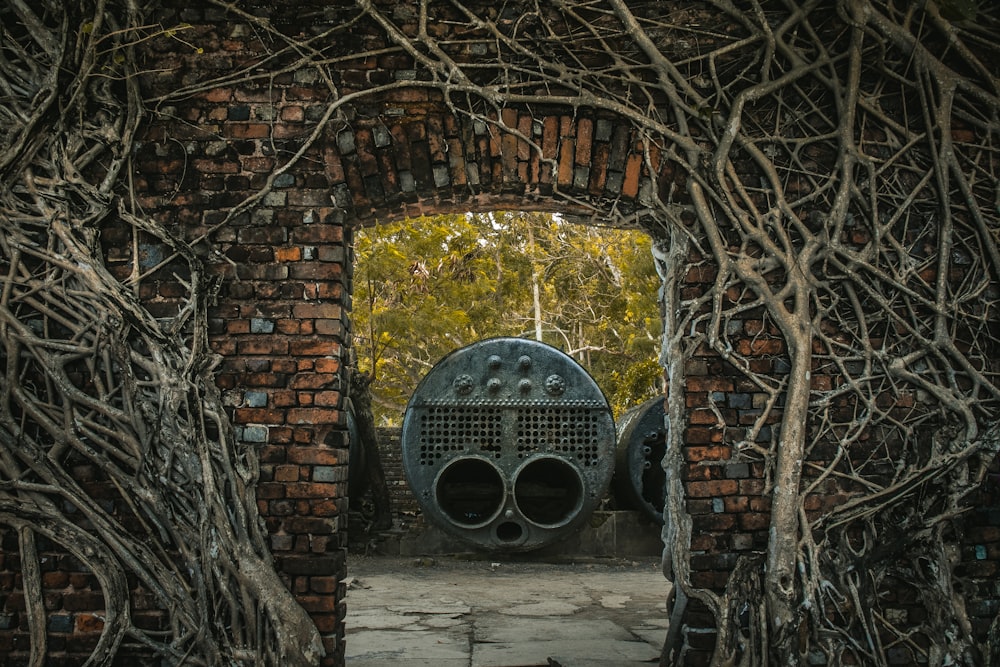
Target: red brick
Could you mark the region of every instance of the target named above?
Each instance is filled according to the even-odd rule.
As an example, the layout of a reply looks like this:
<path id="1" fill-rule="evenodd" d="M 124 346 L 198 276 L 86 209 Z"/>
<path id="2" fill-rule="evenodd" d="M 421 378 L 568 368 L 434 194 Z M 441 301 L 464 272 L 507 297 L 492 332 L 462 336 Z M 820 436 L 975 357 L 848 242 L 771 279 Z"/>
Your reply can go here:
<path id="1" fill-rule="evenodd" d="M 302 595 L 297 597 L 299 604 L 307 611 L 311 613 L 320 612 L 333 612 L 336 608 L 336 598 L 332 595 Z"/>
<path id="2" fill-rule="evenodd" d="M 238 163 L 230 161 L 221 161 L 205 159 L 194 159 L 193 166 L 199 173 L 224 173 L 231 174 L 239 172 L 240 166 Z"/>
<path id="3" fill-rule="evenodd" d="M 715 412 L 707 408 L 691 410 L 689 416 L 689 423 L 694 424 L 711 425 L 718 424 L 719 420 Z"/>
<path id="4" fill-rule="evenodd" d="M 326 447 L 314 447 L 298 446 L 287 449 L 287 460 L 291 463 L 307 465 L 334 465 L 346 463 L 346 450 Z"/>
<path id="5" fill-rule="evenodd" d="M 324 635 L 333 635 L 339 626 L 336 614 L 319 614 L 315 613 L 310 615 L 311 618 L 319 632 Z M 335 637 L 328 637 L 323 641 L 326 644 L 327 656 L 336 654 Z"/>
<path id="6" fill-rule="evenodd" d="M 224 136 L 235 139 L 260 139 L 270 136 L 270 126 L 266 124 L 258 123 L 239 124 L 235 123 L 228 123 L 223 125 L 224 131 Z"/>
<path id="7" fill-rule="evenodd" d="M 75 628 L 78 633 L 98 633 L 103 631 L 104 625 L 104 620 L 96 615 L 88 613 L 77 614 L 75 621 Z"/>
<path id="8" fill-rule="evenodd" d="M 721 476 L 718 471 L 719 466 L 708 466 L 699 463 L 687 465 L 683 469 L 683 477 L 684 481 L 690 481 L 699 480 L 703 481 L 720 478 Z"/>
<path id="9" fill-rule="evenodd" d="M 555 116 L 547 116 L 543 122 L 542 145 L 542 157 L 545 159 L 555 159 L 557 152 L 559 137 L 559 118 Z"/>
<path id="10" fill-rule="evenodd" d="M 264 408 L 235 408 L 233 418 L 236 423 L 243 424 L 253 423 L 258 424 L 281 424 L 284 420 L 284 416 L 283 411 Z"/>
<path id="11" fill-rule="evenodd" d="M 286 497 L 291 498 L 326 498 L 339 497 L 341 493 L 340 485 L 336 483 L 314 482 L 299 482 L 297 483 L 285 484 Z"/>
<path id="12" fill-rule="evenodd" d="M 301 247 L 280 247 L 278 248 L 274 248 L 274 261 L 279 262 L 287 262 L 300 261 L 302 254 Z"/>
<path id="13" fill-rule="evenodd" d="M 290 533 L 297 534 L 327 535 L 336 531 L 336 522 L 327 518 L 311 517 L 291 517 L 285 521 L 285 530 Z"/>
<path id="14" fill-rule="evenodd" d="M 731 379 L 719 377 L 706 377 L 694 376 L 687 378 L 686 387 L 688 392 L 733 392 L 733 383 Z"/>
<path id="15" fill-rule="evenodd" d="M 595 196 L 599 196 L 605 188 L 610 154 L 610 147 L 604 143 L 599 143 L 593 153 L 593 165 L 588 186 L 588 191 Z"/>
<path id="16" fill-rule="evenodd" d="M 737 349 L 740 354 L 745 355 L 777 355 L 783 353 L 785 349 L 784 342 L 779 339 L 756 338 L 751 340 L 746 339 L 742 339 L 737 342 Z"/>
<path id="17" fill-rule="evenodd" d="M 65 572 L 55 571 L 53 572 L 46 572 L 42 573 L 42 584 L 44 588 L 64 588 L 69 585 L 69 575 Z"/>
<path id="18" fill-rule="evenodd" d="M 310 501 L 310 513 L 314 516 L 325 516 L 330 517 L 339 516 L 342 512 L 341 501 L 333 499 L 324 499 L 326 500 Z"/>
<path id="19" fill-rule="evenodd" d="M 738 491 L 738 482 L 735 480 L 714 480 L 710 481 L 702 481 L 688 482 L 686 486 L 689 497 L 696 498 L 714 497 L 718 496 L 735 495 Z"/>
<path id="20" fill-rule="evenodd" d="M 688 447 L 684 448 L 684 455 L 686 460 L 692 462 L 696 462 L 708 460 L 715 461 L 727 460 L 731 458 L 731 448 L 726 446 L 714 446 L 712 447 Z"/>
<path id="21" fill-rule="evenodd" d="M 724 498 L 724 508 L 727 513 L 743 513 L 749 511 L 749 498 L 745 496 L 731 496 Z"/>
<path id="22" fill-rule="evenodd" d="M 317 319 L 314 323 L 316 334 L 322 336 L 342 336 L 344 333 L 344 325 L 342 321 L 337 319 Z"/>
<path id="23" fill-rule="evenodd" d="M 721 430 L 716 428 L 694 427 L 690 427 L 686 430 L 685 437 L 685 442 L 690 445 L 706 444 L 713 443 L 722 442 L 724 434 Z"/>
<path id="24" fill-rule="evenodd" d="M 504 182 L 511 183 L 517 181 L 518 173 L 518 138 L 513 134 L 509 132 L 505 132 L 501 138 L 502 152 L 501 158 L 503 177 Z"/>
<path id="25" fill-rule="evenodd" d="M 309 588 L 315 593 L 325 594 L 330 593 L 335 593 L 339 582 L 337 578 L 331 576 L 325 577 L 319 576 L 315 576 L 309 578 Z"/>
<path id="26" fill-rule="evenodd" d="M 300 480 L 300 468 L 296 465 L 281 465 L 274 468 L 274 482 L 294 482 Z"/>
<path id="27" fill-rule="evenodd" d="M 336 375 L 327 373 L 303 373 L 295 377 L 290 384 L 290 388 L 295 389 L 318 389 L 327 387 L 334 383 L 339 379 Z"/>
<path id="28" fill-rule="evenodd" d="M 312 303 L 307 302 L 295 304 L 292 309 L 292 316 L 299 319 L 339 319 L 342 314 L 342 308 L 340 304 L 334 303 Z"/>
<path id="29" fill-rule="evenodd" d="M 325 174 L 330 184 L 338 184 L 344 182 L 345 176 L 342 163 L 338 154 L 333 149 L 325 149 L 323 155 L 323 163 L 325 170 Z"/>
<path id="30" fill-rule="evenodd" d="M 288 341 L 276 338 L 268 339 L 246 338 L 237 341 L 237 350 L 240 355 L 273 355 L 286 354 L 288 351 Z"/>
<path id="31" fill-rule="evenodd" d="M 293 408 L 288 410 L 286 418 L 286 423 L 291 424 L 341 424 L 342 418 L 339 410 L 332 409 L 310 408 Z"/>
<path id="32" fill-rule="evenodd" d="M 582 118 L 577 122 L 576 133 L 576 143 L 575 160 L 577 164 L 586 165 L 591 165 L 591 157 L 593 130 L 593 120 L 586 118 Z"/>
<path id="33" fill-rule="evenodd" d="M 274 126 L 272 133 L 273 139 L 287 139 L 306 136 L 309 132 L 309 128 L 298 124 L 280 123 Z"/>
<path id="34" fill-rule="evenodd" d="M 521 114 L 518 120 L 517 129 L 524 137 L 532 137 L 532 117 L 527 114 Z M 531 156 L 531 148 L 528 142 L 519 138 L 517 146 L 517 156 L 520 161 L 527 161 Z"/>
<path id="35" fill-rule="evenodd" d="M 561 142 L 558 167 L 557 182 L 559 186 L 567 186 L 572 185 L 574 168 L 574 158 L 575 152 L 573 139 L 564 137 Z"/>
<path id="36" fill-rule="evenodd" d="M 250 332 L 250 322 L 246 320 L 231 320 L 226 322 L 226 332 L 231 335 L 238 334 L 245 334 Z"/>
<path id="37" fill-rule="evenodd" d="M 302 122 L 304 119 L 304 109 L 300 106 L 295 105 L 293 106 L 287 106 L 281 110 L 280 117 L 282 120 L 290 122 Z"/>
<path id="38" fill-rule="evenodd" d="M 738 515 L 739 524 L 741 529 L 751 531 L 763 530 L 769 528 L 770 519 L 770 515 L 757 513 L 744 513 Z"/>
<path id="39" fill-rule="evenodd" d="M 622 194 L 627 197 L 633 198 L 637 195 L 639 187 L 639 178 L 641 173 L 642 157 L 640 154 L 633 153 L 627 158 L 624 179 L 622 187 Z"/>
<path id="40" fill-rule="evenodd" d="M 301 356 L 321 356 L 333 354 L 337 351 L 328 340 L 310 340 L 305 341 L 292 341 L 289 346 L 289 351 L 292 355 Z"/>
<path id="41" fill-rule="evenodd" d="M 753 512 L 763 512 L 765 513 L 770 512 L 772 502 L 770 497 L 762 496 L 749 497 L 749 509 Z"/>
<path id="42" fill-rule="evenodd" d="M 292 241 L 296 243 L 306 244 L 325 243 L 339 243 L 343 241 L 343 229 L 340 225 L 317 224 L 307 225 L 297 228 L 292 231 Z"/>
<path id="43" fill-rule="evenodd" d="M 257 498 L 261 500 L 279 499 L 285 497 L 286 486 L 284 483 L 264 482 L 257 483 L 256 492 Z"/>
<path id="44" fill-rule="evenodd" d="M 233 90 L 228 88 L 217 88 L 201 93 L 197 96 L 209 102 L 230 102 L 233 98 Z"/>
<path id="45" fill-rule="evenodd" d="M 501 139 L 502 131 L 491 124 L 489 127 L 488 151 L 486 154 L 493 158 L 497 158 L 502 154 Z"/>
<path id="46" fill-rule="evenodd" d="M 322 391 L 315 393 L 314 398 L 315 405 L 319 406 L 334 407 L 339 407 L 342 397 L 341 393 L 336 391 Z"/>

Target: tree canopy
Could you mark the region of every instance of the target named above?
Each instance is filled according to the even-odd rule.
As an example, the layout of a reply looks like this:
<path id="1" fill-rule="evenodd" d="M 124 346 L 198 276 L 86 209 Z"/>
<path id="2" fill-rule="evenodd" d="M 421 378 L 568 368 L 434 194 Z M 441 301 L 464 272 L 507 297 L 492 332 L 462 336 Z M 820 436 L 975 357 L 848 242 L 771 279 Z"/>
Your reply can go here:
<path id="1" fill-rule="evenodd" d="M 373 392 L 382 424 L 398 423 L 414 386 L 439 359 L 455 349 L 492 336 L 535 337 L 566 352 L 585 367 L 608 397 L 616 414 L 662 391 L 662 370 L 658 362 L 661 326 L 657 293 L 660 279 L 655 270 L 650 237 L 641 231 L 582 226 L 545 213 L 497 212 L 433 216 L 380 224 L 355 233 L 354 343 L 360 369 L 373 372 Z"/>

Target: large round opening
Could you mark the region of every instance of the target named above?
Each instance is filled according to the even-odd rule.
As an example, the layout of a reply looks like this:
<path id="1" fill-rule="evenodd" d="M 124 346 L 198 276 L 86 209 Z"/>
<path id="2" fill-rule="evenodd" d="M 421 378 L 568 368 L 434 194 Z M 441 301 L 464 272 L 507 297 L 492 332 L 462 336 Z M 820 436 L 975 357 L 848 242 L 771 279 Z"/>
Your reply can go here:
<path id="1" fill-rule="evenodd" d="M 505 485 L 500 472 L 494 465 L 483 459 L 472 457 L 463 457 L 452 460 L 439 473 L 435 486 L 435 495 L 437 503 L 442 512 L 453 522 L 464 527 L 479 527 L 485 525 L 497 515 L 503 506 L 506 492 Z"/>
<path id="2" fill-rule="evenodd" d="M 527 520 L 542 526 L 553 527 L 565 524 L 577 515 L 582 507 L 583 497 L 583 481 L 577 469 L 563 459 L 552 457 L 537 457 L 525 463 L 516 474 L 514 485 L 514 500 L 521 513 Z"/>

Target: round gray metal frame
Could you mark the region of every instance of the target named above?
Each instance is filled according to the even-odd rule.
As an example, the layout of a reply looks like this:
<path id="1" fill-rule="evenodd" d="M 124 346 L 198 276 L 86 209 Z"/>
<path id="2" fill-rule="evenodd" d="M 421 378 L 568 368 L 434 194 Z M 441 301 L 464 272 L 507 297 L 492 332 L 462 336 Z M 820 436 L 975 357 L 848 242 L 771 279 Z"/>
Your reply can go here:
<path id="1" fill-rule="evenodd" d="M 550 544 L 574 532 L 595 510 L 606 495 L 614 469 L 616 436 L 611 407 L 593 378 L 572 358 L 552 346 L 527 339 L 505 337 L 482 340 L 454 351 L 437 363 L 419 383 L 405 411 L 401 440 L 404 471 L 426 517 L 445 531 L 481 549 L 492 551 L 526 551 Z"/>

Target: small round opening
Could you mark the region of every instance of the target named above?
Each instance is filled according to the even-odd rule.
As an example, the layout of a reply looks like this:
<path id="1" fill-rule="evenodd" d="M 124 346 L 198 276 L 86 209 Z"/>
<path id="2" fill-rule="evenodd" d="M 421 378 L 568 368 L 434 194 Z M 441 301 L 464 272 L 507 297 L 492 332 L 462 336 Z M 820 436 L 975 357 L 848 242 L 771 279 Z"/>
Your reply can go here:
<path id="1" fill-rule="evenodd" d="M 436 501 L 442 512 L 453 522 L 464 527 L 478 527 L 484 525 L 494 518 L 502 507 L 505 496 L 505 486 L 499 470 L 485 459 L 465 457 L 455 459 L 442 469 L 435 484 Z"/>
<path id="2" fill-rule="evenodd" d="M 522 537 L 524 532 L 522 526 L 514 522 L 506 521 L 497 526 L 496 531 L 497 539 L 503 542 L 513 542 L 518 540 Z"/>
<path id="3" fill-rule="evenodd" d="M 524 517 L 536 524 L 544 526 L 556 526 L 567 523 L 580 511 L 583 499 L 583 482 L 577 469 L 562 459 L 551 457 L 537 457 L 524 464 L 517 474 L 514 484 L 514 500 Z"/>

